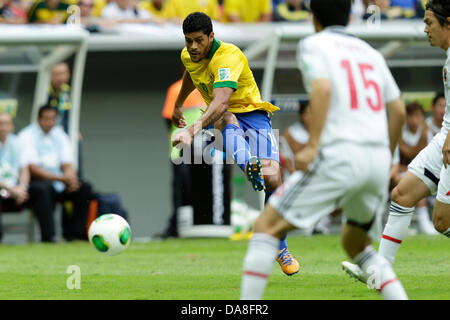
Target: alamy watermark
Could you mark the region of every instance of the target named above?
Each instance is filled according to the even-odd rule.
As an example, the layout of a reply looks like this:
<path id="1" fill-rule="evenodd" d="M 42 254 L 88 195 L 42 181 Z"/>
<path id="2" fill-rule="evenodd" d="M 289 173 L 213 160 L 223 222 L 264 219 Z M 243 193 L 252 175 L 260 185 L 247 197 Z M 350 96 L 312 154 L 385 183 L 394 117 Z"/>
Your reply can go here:
<path id="1" fill-rule="evenodd" d="M 244 130 L 240 129 L 227 129 L 223 132 L 217 129 L 204 129 L 194 136 L 192 145 L 178 144 L 179 154 L 170 158 L 175 165 L 184 164 L 231 164 L 235 163 L 240 164 L 245 164 L 246 159 L 250 156 L 249 151 L 253 155 L 257 155 L 259 159 L 274 159 L 279 157 L 279 129 L 261 129 L 257 130 L 253 129 Z M 276 167 L 272 173 L 270 169 L 266 167 L 263 174 L 267 175 L 276 174 Z M 181 131 L 175 131 L 172 138 L 176 135 Z M 217 152 L 223 155 L 222 157 L 217 157 Z"/>
<path id="2" fill-rule="evenodd" d="M 67 278 L 66 282 L 66 286 L 68 290 L 78 289 L 77 290 L 81 289 L 81 270 L 79 266 L 77 265 L 69 265 L 66 270 L 66 273 L 71 275 Z"/>

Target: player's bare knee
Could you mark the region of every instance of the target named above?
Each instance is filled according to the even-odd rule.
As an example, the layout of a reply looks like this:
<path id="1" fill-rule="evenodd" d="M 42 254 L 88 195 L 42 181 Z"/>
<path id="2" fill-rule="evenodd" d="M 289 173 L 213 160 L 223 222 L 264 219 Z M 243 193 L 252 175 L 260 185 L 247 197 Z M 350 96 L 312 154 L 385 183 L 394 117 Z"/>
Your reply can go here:
<path id="1" fill-rule="evenodd" d="M 413 206 L 416 204 L 410 204 L 411 201 L 410 200 L 408 197 L 408 193 L 398 186 L 397 186 L 392 190 L 391 195 L 391 200 L 396 203 L 402 206 L 407 207 Z"/>

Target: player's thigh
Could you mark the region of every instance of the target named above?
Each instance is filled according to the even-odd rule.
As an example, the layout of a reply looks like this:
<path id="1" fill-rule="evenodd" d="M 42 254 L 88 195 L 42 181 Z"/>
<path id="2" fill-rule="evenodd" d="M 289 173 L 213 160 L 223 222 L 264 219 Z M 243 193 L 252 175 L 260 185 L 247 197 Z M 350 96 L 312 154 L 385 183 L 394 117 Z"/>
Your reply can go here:
<path id="1" fill-rule="evenodd" d="M 354 175 L 349 177 L 351 188 L 340 201 L 345 215 L 347 219 L 347 223 L 359 228 L 368 233 L 375 223 L 379 224 L 380 220 L 379 218 L 385 207 L 388 197 L 389 175 L 389 169 L 391 162 L 390 152 L 387 148 L 381 147 L 352 148 L 347 150 L 353 155 L 352 163 L 354 170 Z M 382 229 L 378 224 L 376 229 Z"/>
<path id="2" fill-rule="evenodd" d="M 281 175 L 279 162 L 276 161 L 271 159 L 261 159 L 262 168 L 262 172 L 266 186 L 267 191 L 273 191 L 277 189 L 281 184 L 282 183 L 281 179 Z"/>
<path id="3" fill-rule="evenodd" d="M 260 159 L 273 160 L 279 163 L 280 159 L 279 154 L 278 142 L 273 131 L 271 121 L 266 112 L 258 111 L 236 115 L 240 125 L 240 127 L 244 132 L 245 138 L 249 145 L 251 155 L 256 156 Z"/>
<path id="4" fill-rule="evenodd" d="M 388 197 L 387 184 L 384 188 L 382 187 L 378 190 L 374 190 L 370 188 L 367 189 L 363 188 L 353 193 L 351 193 L 345 197 L 343 204 L 343 211 L 347 220 L 347 224 L 357 227 L 367 233 L 373 226 L 373 224 L 378 222 L 377 219 L 382 213 L 385 208 L 385 205 Z"/>
<path id="5" fill-rule="evenodd" d="M 442 158 L 442 147 L 446 137 L 443 133 L 438 133 L 432 140 L 413 160 L 408 166 L 408 171 L 397 186 L 392 193 L 392 200 L 401 205 L 407 207 L 415 206 L 419 200 L 426 196 L 436 194 L 440 178 L 439 179 L 443 165 Z"/>
<path id="6" fill-rule="evenodd" d="M 430 184 L 426 184 L 422 178 L 418 177 L 414 172 L 408 171 L 402 178 L 397 186 L 393 190 L 391 196 L 392 201 L 402 206 L 407 207 L 414 207 L 422 199 L 430 195 L 431 193 Z"/>

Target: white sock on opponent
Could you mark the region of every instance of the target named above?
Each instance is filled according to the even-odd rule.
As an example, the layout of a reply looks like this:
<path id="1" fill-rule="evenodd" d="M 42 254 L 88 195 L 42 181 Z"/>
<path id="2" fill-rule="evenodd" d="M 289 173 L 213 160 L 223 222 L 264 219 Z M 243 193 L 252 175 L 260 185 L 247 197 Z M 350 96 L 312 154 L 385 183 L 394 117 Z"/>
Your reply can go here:
<path id="1" fill-rule="evenodd" d="M 258 300 L 262 299 L 267 283 L 270 274 L 272 270 L 277 254 L 278 255 L 280 240 L 269 235 L 261 233 L 254 233 L 249 242 L 247 253 L 244 260 L 243 273 L 241 287 L 241 300 Z"/>
<path id="2" fill-rule="evenodd" d="M 366 247 L 364 251 L 359 254 L 354 258 L 354 262 L 368 275 L 368 285 L 372 285 L 374 289 L 377 289 L 385 300 L 408 300 L 407 295 L 401 283 L 397 278 L 389 262 L 375 251 L 371 245 Z"/>
<path id="3" fill-rule="evenodd" d="M 399 205 L 392 201 L 391 201 L 388 220 L 384 229 L 381 241 L 379 247 L 379 254 L 388 260 L 391 265 L 393 265 L 397 252 L 404 238 L 406 237 L 408 230 L 415 208 L 407 208 Z"/>

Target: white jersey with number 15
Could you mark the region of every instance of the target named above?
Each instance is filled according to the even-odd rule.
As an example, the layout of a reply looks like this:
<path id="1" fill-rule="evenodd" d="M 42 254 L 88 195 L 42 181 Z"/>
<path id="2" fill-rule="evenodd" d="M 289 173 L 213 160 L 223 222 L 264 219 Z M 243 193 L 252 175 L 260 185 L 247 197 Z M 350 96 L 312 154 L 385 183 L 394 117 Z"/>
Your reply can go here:
<path id="1" fill-rule="evenodd" d="M 389 146 L 389 141 L 387 125 L 386 104 L 400 97 L 400 91 L 381 54 L 365 42 L 353 36 L 346 33 L 344 27 L 328 27 L 321 32 L 306 38 L 299 43 L 297 58 L 306 90 L 311 94 L 311 87 L 314 81 L 320 79 L 327 79 L 331 82 L 332 90 L 327 121 L 321 136 L 320 145 L 325 146 L 340 142 L 347 142 L 368 145 L 380 145 Z"/>

